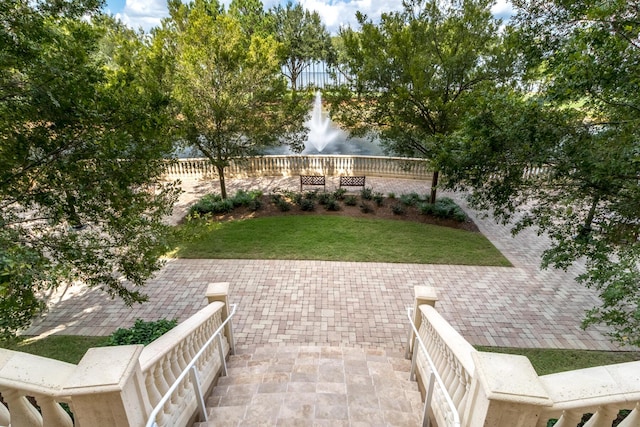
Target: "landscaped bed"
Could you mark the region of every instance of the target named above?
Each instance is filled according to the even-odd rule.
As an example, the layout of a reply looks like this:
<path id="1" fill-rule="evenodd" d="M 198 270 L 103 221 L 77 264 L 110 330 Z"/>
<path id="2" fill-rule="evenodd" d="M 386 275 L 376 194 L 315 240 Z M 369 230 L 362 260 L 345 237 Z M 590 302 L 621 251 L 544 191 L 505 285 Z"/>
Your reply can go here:
<path id="1" fill-rule="evenodd" d="M 186 258 L 329 260 L 333 261 L 510 266 L 509 262 L 477 229 L 460 208 L 451 201 L 444 199 L 440 204 L 430 205 L 417 195 L 377 198 L 378 194 L 364 191 L 360 194 L 328 193 L 307 192 L 303 193 L 283 193 L 267 196 L 257 193 L 241 192 L 231 199 L 222 200 L 215 196 L 206 196 L 191 209 L 190 217 L 183 222 L 175 249 L 169 256 Z"/>

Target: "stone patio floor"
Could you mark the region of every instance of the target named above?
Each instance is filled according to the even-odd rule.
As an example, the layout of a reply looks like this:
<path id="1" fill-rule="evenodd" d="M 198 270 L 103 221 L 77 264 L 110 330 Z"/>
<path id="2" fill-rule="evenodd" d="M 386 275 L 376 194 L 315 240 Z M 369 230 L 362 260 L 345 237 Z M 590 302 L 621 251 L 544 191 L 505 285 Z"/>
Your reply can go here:
<path id="1" fill-rule="evenodd" d="M 514 265 L 508 268 L 471 266 L 268 260 L 169 260 L 166 265 L 146 286 L 149 302 L 129 308 L 98 290 L 79 285 L 60 289 L 50 297 L 48 313 L 31 327 L 25 334 L 108 335 L 117 328 L 132 326 L 134 319 L 187 318 L 205 305 L 204 292 L 209 282 L 230 282 L 230 302 L 239 304 L 234 326 L 238 349 L 285 345 L 344 346 L 402 351 L 406 343 L 408 326 L 405 308 L 413 305 L 414 285 L 434 286 L 440 296 L 436 308 L 473 345 L 540 348 L 562 348 L 604 350 L 622 350 L 608 341 L 603 328 L 579 329 L 585 310 L 599 303 L 596 293 L 577 284 L 573 278 L 584 268 L 577 265 L 566 272 L 539 269 L 540 254 L 549 242 L 528 229 L 513 238 L 508 227 L 501 226 L 467 208 L 461 195 L 449 193 L 469 214 L 484 234 Z M 367 186 L 384 193 L 428 193 L 429 185 L 426 181 L 367 177 Z M 183 179 L 183 194 L 170 221 L 177 222 L 190 204 L 202 194 L 218 190 L 217 181 L 204 182 L 196 179 Z M 228 191 L 232 193 L 241 188 L 271 190 L 275 188 L 298 189 L 298 177 L 287 178 L 228 179 Z M 328 192 L 338 185 L 336 179 L 329 179 Z"/>

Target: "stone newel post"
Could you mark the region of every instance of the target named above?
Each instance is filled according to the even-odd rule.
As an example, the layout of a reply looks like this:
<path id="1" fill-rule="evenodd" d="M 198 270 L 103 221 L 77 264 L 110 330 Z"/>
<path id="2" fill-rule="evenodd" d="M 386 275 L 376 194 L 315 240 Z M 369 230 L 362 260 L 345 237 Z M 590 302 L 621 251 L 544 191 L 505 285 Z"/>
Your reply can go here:
<path id="1" fill-rule="evenodd" d="M 144 426 L 152 409 L 148 397 L 139 361 L 143 345 L 130 345 L 126 346 L 90 348 L 78 365 L 75 371 L 67 381 L 64 389 L 65 393 L 72 397 L 72 407 L 77 425 L 81 427 L 103 426 L 120 427 L 133 427 Z"/>
<path id="2" fill-rule="evenodd" d="M 472 354 L 475 370 L 466 407 L 462 418 L 464 427 L 536 427 L 544 407 L 552 406 L 552 402 L 528 359 L 523 356 L 505 354 L 477 352 Z"/>
<path id="3" fill-rule="evenodd" d="M 218 282 L 216 283 L 209 283 L 206 292 L 206 297 L 209 304 L 218 301 L 224 303 L 224 307 L 222 310 L 222 319 L 223 321 L 229 317 L 229 303 L 228 299 L 229 291 L 229 282 Z M 230 354 L 235 354 L 235 349 L 233 333 L 231 322 L 229 322 L 225 327 L 225 336 L 227 337 L 230 347 Z"/>

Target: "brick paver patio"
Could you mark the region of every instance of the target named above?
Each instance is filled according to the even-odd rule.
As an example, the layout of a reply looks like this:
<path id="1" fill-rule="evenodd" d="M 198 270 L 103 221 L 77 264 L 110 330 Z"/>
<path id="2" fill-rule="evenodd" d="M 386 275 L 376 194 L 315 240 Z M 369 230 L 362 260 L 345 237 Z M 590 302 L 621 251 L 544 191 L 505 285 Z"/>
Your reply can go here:
<path id="1" fill-rule="evenodd" d="M 539 257 L 547 242 L 529 229 L 513 239 L 509 230 L 466 209 L 481 230 L 513 264 L 512 268 L 437 265 L 261 260 L 171 260 L 146 287 L 150 302 L 130 308 L 99 291 L 81 286 L 72 286 L 52 296 L 49 313 L 25 333 L 32 335 L 51 333 L 90 335 L 107 335 L 118 327 L 129 327 L 135 319 L 186 318 L 205 305 L 204 294 L 208 282 L 230 281 L 230 302 L 238 304 L 238 313 L 234 323 L 238 348 L 288 344 L 325 346 L 330 345 L 401 350 L 406 342 L 407 330 L 406 307 L 412 305 L 414 285 L 428 285 L 437 288 L 440 299 L 436 307 L 471 344 L 492 346 L 618 350 L 598 328 L 580 329 L 579 324 L 585 310 L 599 302 L 594 292 L 576 283 L 573 279 L 582 267 L 574 267 L 568 272 L 539 270 Z M 429 186 L 424 181 L 366 178 L 373 191 L 404 193 L 415 191 L 425 195 Z M 228 190 L 259 188 L 268 191 L 277 187 L 296 189 L 299 183 L 295 177 L 229 180 Z M 217 190 L 217 182 L 184 181 L 186 190 L 171 221 L 179 219 L 186 207 L 201 193 Z M 456 194 L 447 194 L 464 205 L 462 198 Z M 328 192 L 338 182 L 329 181 Z"/>

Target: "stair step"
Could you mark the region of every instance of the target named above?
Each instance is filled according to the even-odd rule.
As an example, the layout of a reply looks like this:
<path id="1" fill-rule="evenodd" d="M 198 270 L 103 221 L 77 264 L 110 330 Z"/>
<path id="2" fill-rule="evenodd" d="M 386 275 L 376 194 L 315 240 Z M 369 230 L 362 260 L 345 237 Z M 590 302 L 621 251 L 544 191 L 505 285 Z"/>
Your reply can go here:
<path id="1" fill-rule="evenodd" d="M 417 384 L 408 380 L 411 363 L 398 353 L 390 353 L 382 350 L 340 347 L 300 346 L 284 347 L 262 347 L 241 351 L 229 358 L 228 365 L 228 376 L 221 378 L 206 401 L 209 421 L 205 423 L 196 423 L 197 427 L 214 426 L 339 426 L 343 425 L 390 426 L 419 426 L 423 406 Z"/>

